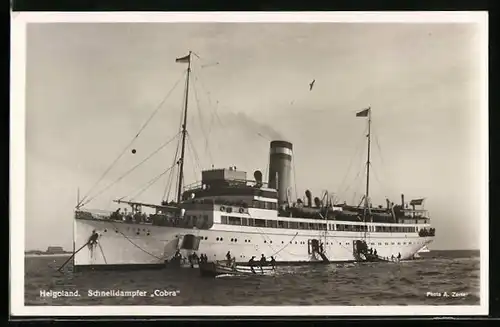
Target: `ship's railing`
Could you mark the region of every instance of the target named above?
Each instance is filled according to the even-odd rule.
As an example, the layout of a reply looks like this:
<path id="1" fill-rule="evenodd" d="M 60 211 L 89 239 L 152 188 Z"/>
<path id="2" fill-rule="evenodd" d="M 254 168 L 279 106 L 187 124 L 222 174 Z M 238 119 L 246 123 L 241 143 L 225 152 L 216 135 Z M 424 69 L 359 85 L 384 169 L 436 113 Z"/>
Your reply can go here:
<path id="1" fill-rule="evenodd" d="M 257 185 L 257 181 L 253 180 L 241 179 L 231 179 L 229 180 L 225 180 L 225 181 L 230 183 L 232 182 L 241 183 L 241 185 L 235 184 L 231 186 L 237 188 L 239 187 L 242 188 Z M 183 188 L 183 192 L 185 192 L 195 190 L 199 190 L 203 189 L 204 182 L 198 181 L 187 185 Z M 262 182 L 260 183 L 264 186 L 268 184 L 267 182 Z"/>

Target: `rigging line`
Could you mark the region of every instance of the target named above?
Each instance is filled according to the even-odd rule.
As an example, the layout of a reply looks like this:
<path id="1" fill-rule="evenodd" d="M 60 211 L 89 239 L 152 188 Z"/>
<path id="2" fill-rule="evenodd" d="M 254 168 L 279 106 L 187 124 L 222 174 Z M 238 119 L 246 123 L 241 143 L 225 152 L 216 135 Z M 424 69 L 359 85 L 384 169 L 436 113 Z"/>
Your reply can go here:
<path id="1" fill-rule="evenodd" d="M 297 181 L 296 176 L 295 159 L 294 160 L 295 156 L 292 156 L 292 162 L 294 178 L 295 195 L 296 201 L 298 198 Z"/>
<path id="2" fill-rule="evenodd" d="M 200 119 L 200 123 L 202 132 L 205 138 L 205 148 L 208 153 L 211 165 L 213 164 L 213 160 L 209 144 L 209 137 L 205 130 L 203 126 L 203 118 L 200 105 L 198 94 L 196 86 L 197 79 L 195 77 L 195 83 L 194 81 L 193 86 L 195 98 L 197 105 L 198 112 Z"/>
<path id="3" fill-rule="evenodd" d="M 212 107 L 212 100 L 210 94 L 209 90 L 208 92 L 201 77 L 201 72 L 200 74 L 200 78 L 197 78 L 197 74 L 195 74 L 195 80 L 199 80 L 201 87 L 203 90 L 207 95 L 209 106 Z M 217 105 L 215 106 L 214 111 L 216 117 L 221 125 L 222 126 L 224 126 L 217 111 L 218 107 L 218 102 L 217 100 Z"/>
<path id="4" fill-rule="evenodd" d="M 379 184 L 382 189 L 382 192 L 386 194 L 384 194 L 385 198 L 388 198 L 388 189 L 385 184 L 381 182 L 376 171 L 372 165 L 372 171 L 375 177 L 375 178 Z"/>
<path id="5" fill-rule="evenodd" d="M 344 189 L 343 193 L 347 192 L 353 185 L 353 184 L 358 183 L 358 179 L 361 175 L 362 172 L 364 177 L 366 173 L 366 163 L 362 157 L 363 156 L 359 156 L 359 160 L 362 162 L 357 164 L 359 165 L 357 166 L 362 166 L 362 168 L 358 169 L 358 173 L 357 174 L 350 184 L 349 183 L 345 189 Z M 357 190 L 357 187 L 356 188 Z"/>
<path id="6" fill-rule="evenodd" d="M 104 252 L 100 243 L 97 243 L 99 247 L 105 263 L 106 265 L 107 263 L 106 256 L 105 258 Z"/>
<path id="7" fill-rule="evenodd" d="M 215 119 L 216 116 L 222 128 L 224 126 L 217 112 L 218 108 L 218 102 L 217 100 L 215 108 L 212 108 L 212 106 L 211 99 L 208 91 L 203 90 L 207 95 L 210 111 L 211 109 L 211 116 L 208 128 L 208 132 L 206 136 L 207 141 L 212 132 Z M 199 82 L 201 83 L 195 73 L 194 77 L 195 83 Z"/>
<path id="8" fill-rule="evenodd" d="M 98 196 L 103 193 L 107 190 L 125 177 L 137 168 L 148 160 L 162 149 L 172 142 L 177 137 L 179 133 L 178 133 L 172 138 L 166 142 L 157 149 L 142 161 L 138 164 L 133 167 L 121 176 L 118 179 L 111 183 L 106 187 L 91 198 L 82 204 L 82 206 L 86 205 Z"/>
<path id="9" fill-rule="evenodd" d="M 347 192 L 352 186 L 355 182 L 357 182 L 360 175 L 362 171 L 363 170 L 359 170 L 357 174 L 353 180 L 352 183 L 349 184 L 346 189 L 342 192 L 340 193 L 343 194 L 347 193 Z"/>
<path id="10" fill-rule="evenodd" d="M 147 251 L 135 243 L 129 238 L 121 231 L 117 228 L 116 227 L 113 222 L 112 223 L 110 220 L 111 226 L 112 224 L 116 231 L 117 229 L 119 233 L 133 245 L 145 253 L 149 255 L 154 258 L 158 259 L 159 260 L 163 260 L 162 258 L 158 257 L 151 253 Z"/>
<path id="11" fill-rule="evenodd" d="M 379 143 L 378 136 L 378 135 L 372 132 L 372 134 L 375 138 L 375 140 L 377 147 L 381 164 L 382 168 L 382 169 L 387 176 L 385 161 L 383 157 L 383 154 Z"/>
<path id="12" fill-rule="evenodd" d="M 198 167 L 200 170 L 201 172 L 202 168 L 201 161 L 198 155 L 190 134 L 188 132 L 188 141 L 192 149 L 194 159 L 197 161 Z"/>
<path id="13" fill-rule="evenodd" d="M 189 153 L 190 151 L 191 155 L 190 158 L 191 156 L 192 165 L 191 165 L 193 172 L 193 178 L 196 182 L 198 176 L 196 170 L 195 166 L 197 165 L 195 157 L 192 153 L 193 151 L 190 142 L 188 142 L 188 146 L 187 147 Z M 187 186 L 192 185 L 190 184 L 186 185 L 185 183 L 184 187 L 187 188 Z"/>
<path id="14" fill-rule="evenodd" d="M 364 141 L 364 135 L 362 140 L 361 138 L 360 140 L 356 147 L 356 150 L 351 158 L 348 168 L 348 169 L 344 177 L 344 178 L 338 188 L 340 191 L 344 185 L 346 181 L 350 171 L 353 166 L 354 162 L 354 158 L 356 158 L 362 147 L 363 139 Z"/>
<path id="15" fill-rule="evenodd" d="M 98 180 L 84 196 L 80 202 L 78 203 L 77 207 L 79 207 L 103 179 L 121 157 L 125 154 L 127 149 L 129 148 L 142 132 L 160 109 L 168 98 L 178 85 L 185 73 L 184 71 L 182 75 L 177 81 L 172 88 L 163 99 L 147 120 L 142 126 L 134 137 L 129 143 L 122 151 L 120 154 L 111 164 L 105 171 Z"/>
<path id="16" fill-rule="evenodd" d="M 175 163 L 174 165 L 165 170 L 160 174 L 156 176 L 147 183 L 144 187 L 139 190 L 140 192 L 131 197 L 130 200 L 131 201 L 136 198 L 142 194 L 149 188 L 153 185 L 164 175 L 168 172 L 172 170 L 175 166 Z"/>
<path id="17" fill-rule="evenodd" d="M 297 237 L 299 232 L 296 232 L 296 233 L 288 243 L 279 250 L 277 252 L 276 250 L 272 245 L 271 247 L 270 243 L 267 243 L 267 241 L 272 241 L 269 236 L 268 236 L 264 233 L 262 233 L 260 228 L 256 226 L 255 226 L 258 231 L 259 234 L 266 242 L 266 244 L 274 253 L 271 255 L 274 256 L 283 250 L 291 244 L 290 242 L 291 242 Z M 297 255 L 292 253 L 290 253 L 292 252 L 284 251 L 286 252 L 293 255 Z M 266 238 L 267 236 L 267 240 Z"/>
<path id="18" fill-rule="evenodd" d="M 173 169 L 171 169 L 165 188 L 162 199 L 163 201 L 167 201 L 167 199 L 171 192 L 171 188 L 173 183 L 173 180 L 175 173 L 174 173 L 177 160 L 177 157 L 179 152 L 181 139 L 179 137 L 179 139 L 173 161 L 172 165 Z"/>

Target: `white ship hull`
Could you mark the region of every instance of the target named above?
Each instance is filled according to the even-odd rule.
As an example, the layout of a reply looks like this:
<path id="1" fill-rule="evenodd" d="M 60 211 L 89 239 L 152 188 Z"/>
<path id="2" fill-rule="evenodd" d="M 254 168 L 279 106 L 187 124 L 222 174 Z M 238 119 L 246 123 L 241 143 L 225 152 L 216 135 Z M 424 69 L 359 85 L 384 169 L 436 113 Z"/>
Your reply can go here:
<path id="1" fill-rule="evenodd" d="M 224 260 L 228 250 L 235 257 L 237 262 L 247 262 L 253 255 L 258 259 L 263 254 L 268 258 L 272 255 L 278 264 L 317 263 L 324 262 L 319 255 L 310 254 L 308 240 L 317 239 L 324 244 L 324 253 L 330 262 L 344 262 L 355 261 L 353 243 L 357 240 L 365 240 L 368 246 L 377 251 L 378 256 L 387 258 L 396 257 L 400 254 L 402 260 L 411 258 L 424 246 L 432 242 L 433 237 L 421 237 L 416 233 L 400 233 L 323 231 L 265 228 L 215 224 L 210 230 L 202 230 L 120 222 L 103 219 L 75 219 L 75 249 L 79 249 L 82 245 L 87 243 L 94 230 L 99 236 L 97 244 L 83 247 L 74 257 L 74 268 L 110 268 L 120 266 L 132 268 L 163 267 L 166 261 L 172 258 L 178 248 L 178 240 L 185 235 L 190 234 L 201 237 L 197 254 L 205 254 L 209 260 Z M 188 253 L 181 253 L 186 257 Z"/>

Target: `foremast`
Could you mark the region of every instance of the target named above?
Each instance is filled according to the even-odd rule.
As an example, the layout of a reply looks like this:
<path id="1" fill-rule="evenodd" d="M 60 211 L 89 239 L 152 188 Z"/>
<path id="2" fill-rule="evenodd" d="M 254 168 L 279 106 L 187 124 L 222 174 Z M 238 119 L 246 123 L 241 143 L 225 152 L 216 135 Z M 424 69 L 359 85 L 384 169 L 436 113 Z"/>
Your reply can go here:
<path id="1" fill-rule="evenodd" d="M 179 166 L 178 177 L 177 202 L 180 205 L 182 198 L 182 190 L 183 176 L 185 153 L 185 147 L 187 132 L 187 112 L 188 108 L 189 88 L 189 84 L 191 69 L 191 56 L 192 52 L 190 50 L 188 55 L 184 57 L 175 59 L 177 63 L 187 63 L 188 65 L 186 78 L 185 97 L 184 102 L 183 121 L 181 133 L 182 134 L 181 147 L 181 153 L 180 158 L 178 162 Z"/>

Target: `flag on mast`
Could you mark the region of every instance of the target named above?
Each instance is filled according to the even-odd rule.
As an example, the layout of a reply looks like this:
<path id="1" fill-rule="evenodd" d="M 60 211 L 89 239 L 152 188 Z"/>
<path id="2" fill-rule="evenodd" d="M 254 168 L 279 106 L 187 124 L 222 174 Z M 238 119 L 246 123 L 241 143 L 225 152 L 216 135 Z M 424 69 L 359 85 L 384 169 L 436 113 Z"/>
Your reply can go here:
<path id="1" fill-rule="evenodd" d="M 190 61 L 190 54 L 187 55 L 183 57 L 179 58 L 176 59 L 177 64 L 178 63 L 189 63 Z"/>
<path id="2" fill-rule="evenodd" d="M 356 112 L 356 117 L 367 117 L 370 111 L 370 107 L 369 107 L 365 109 L 357 113 Z"/>

